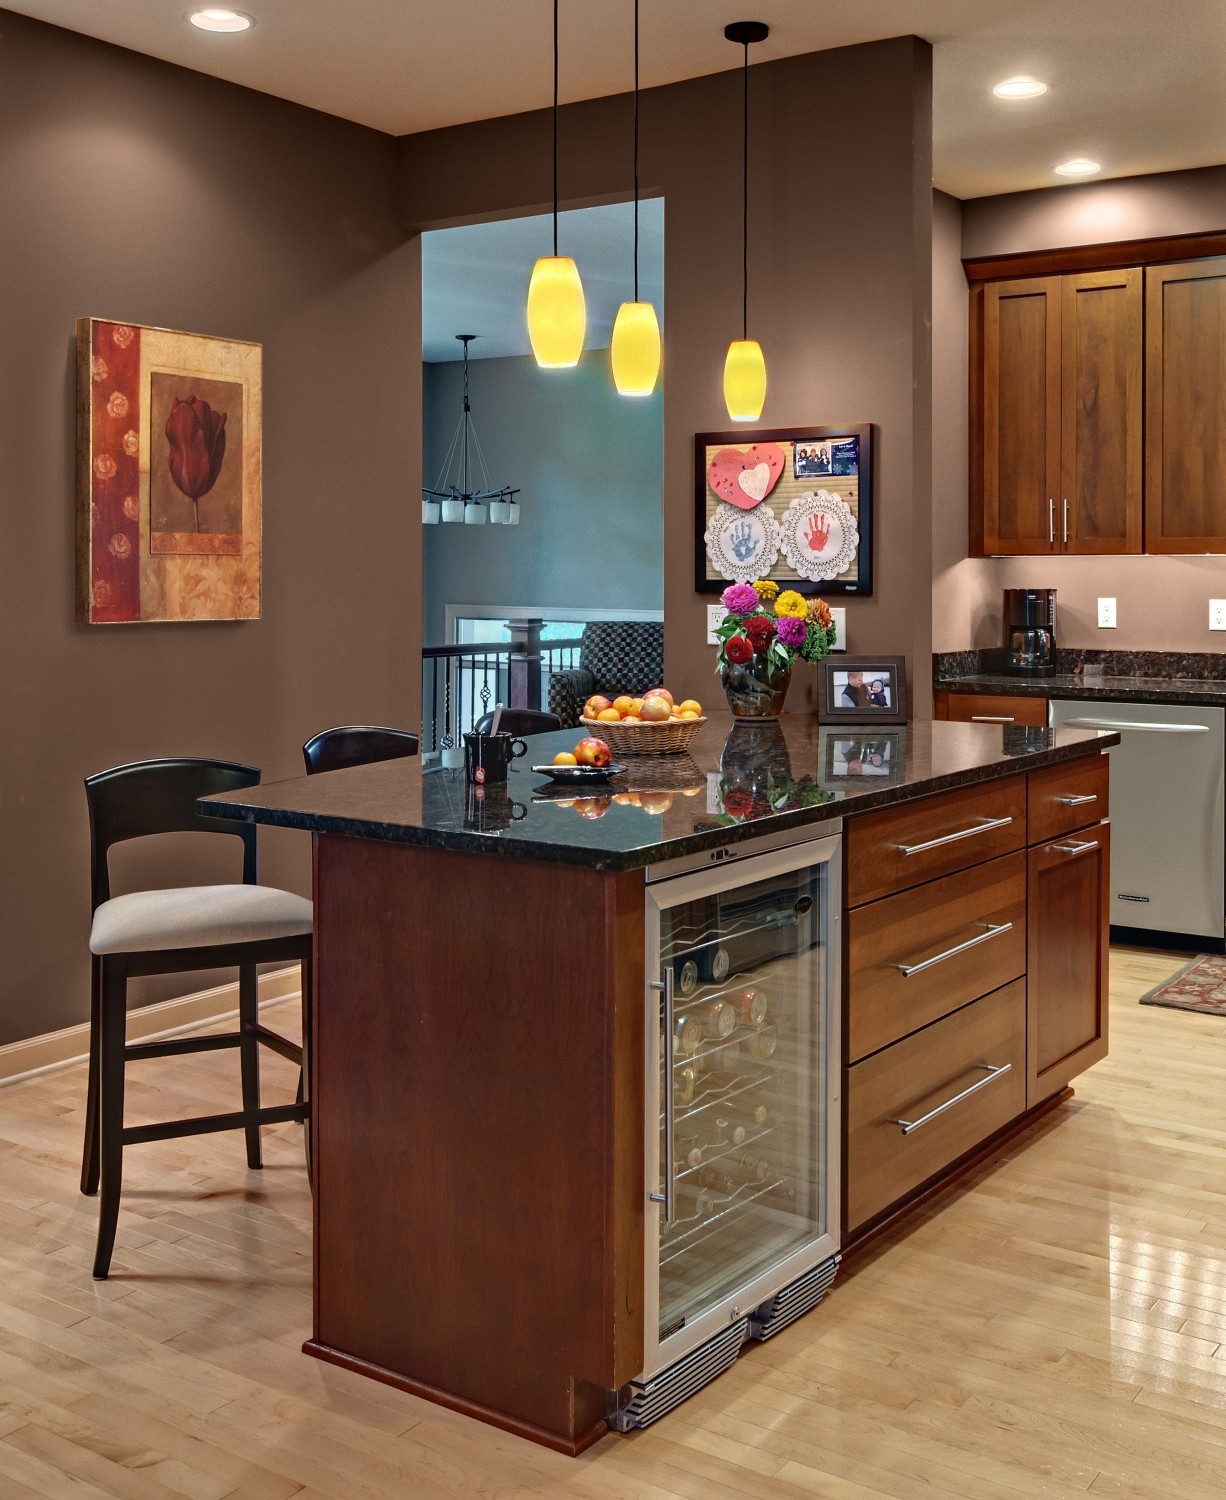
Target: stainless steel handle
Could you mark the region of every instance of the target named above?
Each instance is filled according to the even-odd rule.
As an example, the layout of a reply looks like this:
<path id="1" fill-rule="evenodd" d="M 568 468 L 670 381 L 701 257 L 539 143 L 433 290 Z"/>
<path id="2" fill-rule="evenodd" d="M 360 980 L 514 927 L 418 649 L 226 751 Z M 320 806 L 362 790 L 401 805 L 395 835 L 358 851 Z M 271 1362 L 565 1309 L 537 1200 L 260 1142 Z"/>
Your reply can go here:
<path id="1" fill-rule="evenodd" d="M 1063 517 L 1062 538 L 1064 546 L 1068 544 L 1069 536 L 1069 502 L 1066 496 L 1063 501 Z"/>
<path id="2" fill-rule="evenodd" d="M 1091 728 L 1107 730 L 1183 734 L 1196 734 L 1209 732 L 1209 726 L 1194 724 L 1168 724 L 1097 719 L 1066 719 L 1063 727 Z"/>
<path id="3" fill-rule="evenodd" d="M 1091 850 L 1099 848 L 1098 841 L 1075 841 L 1069 844 L 1053 844 L 1051 848 L 1070 855 L 1076 855 Z"/>
<path id="4" fill-rule="evenodd" d="M 1007 1063 L 998 1067 L 984 1062 L 973 1067 L 986 1071 L 988 1075 L 913 1122 L 895 1118 L 890 1122 L 899 1126 L 905 1136 L 925 1125 L 972 1096 L 999 1078 L 1011 1071 L 1012 1063 Z"/>
<path id="5" fill-rule="evenodd" d="M 1016 722 L 1015 716 L 1005 716 L 971 715 L 971 722 L 1010 724 Z"/>
<path id="6" fill-rule="evenodd" d="M 665 1222 L 672 1224 L 675 1211 L 674 1146 L 674 1128 L 675 1122 L 673 1070 L 675 1061 L 674 1042 L 675 1019 L 674 968 L 670 965 L 665 969 L 663 981 L 651 982 L 650 989 L 664 994 L 664 1161 L 664 1191 L 650 1193 L 650 1201 L 663 1205 Z"/>
<path id="7" fill-rule="evenodd" d="M 915 845 L 897 845 L 899 852 L 905 856 L 909 856 L 949 844 L 1011 824 L 1013 820 L 1011 816 L 1000 818 L 988 818 L 971 827 Z"/>
<path id="8" fill-rule="evenodd" d="M 893 964 L 905 978 L 928 969 L 939 963 L 972 949 L 989 940 L 1012 930 L 1013 926 L 1012 922 L 997 925 L 986 921 L 983 926 L 986 930 L 974 937 L 950 949 L 916 964 L 909 965 L 900 963 Z"/>
<path id="9" fill-rule="evenodd" d="M 1055 536 L 1055 521 L 1054 517 L 1055 511 L 1054 498 L 1049 496 L 1049 543 L 1054 544 Z"/>
<path id="10" fill-rule="evenodd" d="M 1055 799 L 1059 804 L 1070 807 L 1075 807 L 1089 804 L 1098 801 L 1097 794 L 1082 794 L 1059 797 Z"/>

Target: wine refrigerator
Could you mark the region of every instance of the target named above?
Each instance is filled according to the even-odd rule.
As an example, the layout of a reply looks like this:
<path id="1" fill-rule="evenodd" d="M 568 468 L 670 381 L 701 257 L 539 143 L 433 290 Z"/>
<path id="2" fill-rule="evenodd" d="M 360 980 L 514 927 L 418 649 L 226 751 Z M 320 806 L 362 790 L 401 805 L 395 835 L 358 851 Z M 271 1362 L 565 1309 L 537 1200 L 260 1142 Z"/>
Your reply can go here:
<path id="1" fill-rule="evenodd" d="M 642 1374 L 619 1393 L 613 1422 L 620 1430 L 646 1425 L 730 1365 L 747 1341 L 766 1339 L 821 1300 L 838 1265 L 839 1141 L 840 824 L 832 821 L 773 847 L 758 841 L 656 867 L 647 873 L 646 1107 L 645 1364 Z"/>

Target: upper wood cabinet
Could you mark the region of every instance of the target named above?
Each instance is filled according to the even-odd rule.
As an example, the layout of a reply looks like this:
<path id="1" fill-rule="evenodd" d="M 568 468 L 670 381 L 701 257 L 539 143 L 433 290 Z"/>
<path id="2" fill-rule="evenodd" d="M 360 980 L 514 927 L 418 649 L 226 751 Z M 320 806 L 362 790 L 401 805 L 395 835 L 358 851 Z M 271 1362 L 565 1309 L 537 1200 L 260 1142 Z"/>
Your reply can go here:
<path id="1" fill-rule="evenodd" d="M 1219 258 L 1148 267 L 1146 271 L 1146 470 L 1145 547 L 1152 553 L 1226 552 L 1226 259 Z"/>
<path id="2" fill-rule="evenodd" d="M 985 283 L 972 299 L 971 546 L 975 554 L 1138 553 L 1142 550 L 1143 272 L 1132 268 Z"/>

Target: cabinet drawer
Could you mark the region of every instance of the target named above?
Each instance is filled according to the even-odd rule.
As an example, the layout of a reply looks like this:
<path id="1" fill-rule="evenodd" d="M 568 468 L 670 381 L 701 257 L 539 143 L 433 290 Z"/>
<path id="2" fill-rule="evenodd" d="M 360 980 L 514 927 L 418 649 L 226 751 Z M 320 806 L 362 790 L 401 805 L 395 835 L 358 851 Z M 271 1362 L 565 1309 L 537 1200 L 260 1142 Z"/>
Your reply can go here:
<path id="1" fill-rule="evenodd" d="M 849 818 L 846 831 L 848 905 L 855 906 L 1011 852 L 1026 845 L 1026 777 L 1017 774 L 1006 779 L 922 799 L 899 807 Z"/>
<path id="2" fill-rule="evenodd" d="M 850 1233 L 937 1174 L 1026 1109 L 1026 981 L 1019 979 L 847 1070 L 847 1228 Z"/>
<path id="3" fill-rule="evenodd" d="M 1107 754 L 1101 753 L 1076 762 L 1031 773 L 1028 778 L 1028 841 L 1033 845 L 1104 820 L 1109 814 L 1109 760 Z"/>
<path id="4" fill-rule="evenodd" d="M 1024 974 L 1026 965 L 1026 854 L 1020 851 L 856 909 L 849 914 L 848 1025 L 848 1060 L 853 1063 Z"/>
<path id="5" fill-rule="evenodd" d="M 1048 705 L 1046 697 L 1011 697 L 1001 695 L 945 692 L 943 704 L 946 719 L 953 721 L 1010 724 L 1042 728 L 1047 725 Z"/>

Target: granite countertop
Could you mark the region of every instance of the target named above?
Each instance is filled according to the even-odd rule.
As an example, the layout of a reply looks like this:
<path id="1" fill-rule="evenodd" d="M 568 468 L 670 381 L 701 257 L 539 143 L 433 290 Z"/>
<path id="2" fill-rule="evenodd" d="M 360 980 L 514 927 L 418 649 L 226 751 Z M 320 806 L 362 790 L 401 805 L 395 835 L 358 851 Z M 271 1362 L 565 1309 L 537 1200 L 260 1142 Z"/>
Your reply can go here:
<path id="1" fill-rule="evenodd" d="M 1226 707 L 1226 679 L 1164 678 L 1107 675 L 1088 680 L 1079 674 L 1054 674 L 1044 677 L 1027 677 L 988 673 L 939 679 L 934 686 L 939 690 L 996 695 L 1094 700 L 1109 702 L 1133 702 L 1187 704 Z"/>
<path id="2" fill-rule="evenodd" d="M 514 764 L 506 789 L 488 788 L 479 800 L 461 770 L 425 768 L 416 757 L 332 772 L 204 798 L 200 808 L 248 821 L 329 833 L 575 864 L 603 870 L 626 870 L 1027 770 L 1075 759 L 1119 743 L 1119 734 L 925 721 L 897 727 L 843 726 L 820 728 L 812 715 L 786 715 L 775 724 L 738 725 L 724 713 L 710 716 L 688 755 L 656 758 L 601 786 L 558 789 L 530 765 L 550 762 L 556 751 L 573 748 L 582 731 L 568 730 L 530 737 L 528 755 Z"/>

